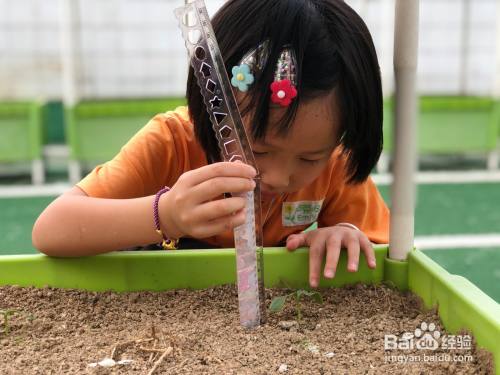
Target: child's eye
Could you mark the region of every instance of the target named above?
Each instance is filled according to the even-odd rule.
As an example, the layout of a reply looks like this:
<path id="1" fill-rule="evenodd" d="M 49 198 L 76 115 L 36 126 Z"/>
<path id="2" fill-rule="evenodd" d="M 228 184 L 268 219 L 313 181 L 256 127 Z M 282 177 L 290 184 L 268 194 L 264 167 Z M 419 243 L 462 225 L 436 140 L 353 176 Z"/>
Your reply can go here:
<path id="1" fill-rule="evenodd" d="M 301 158 L 300 160 L 306 163 L 310 164 L 314 164 L 319 162 L 323 159 L 316 159 L 314 160 Z"/>
<path id="2" fill-rule="evenodd" d="M 266 152 L 259 152 L 253 151 L 254 155 L 259 156 L 263 156 L 269 154 Z"/>

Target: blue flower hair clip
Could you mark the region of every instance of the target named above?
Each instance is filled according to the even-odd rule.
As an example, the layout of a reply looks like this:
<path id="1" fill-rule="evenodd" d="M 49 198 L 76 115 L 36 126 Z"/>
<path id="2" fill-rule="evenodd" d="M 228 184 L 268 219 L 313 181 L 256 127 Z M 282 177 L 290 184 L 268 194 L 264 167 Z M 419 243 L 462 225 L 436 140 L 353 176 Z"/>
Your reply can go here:
<path id="1" fill-rule="evenodd" d="M 259 73 L 267 60 L 269 42 L 265 41 L 255 48 L 251 50 L 243 56 L 238 65 L 232 68 L 232 77 L 231 82 L 233 86 L 237 88 L 242 92 L 248 92 L 248 86 L 254 82 L 254 73 Z"/>
<path id="2" fill-rule="evenodd" d="M 246 64 L 240 64 L 242 65 L 232 67 L 232 75 L 231 84 L 236 87 L 242 92 L 247 92 L 248 86 L 254 82 L 254 75 L 250 71 L 250 67 Z"/>

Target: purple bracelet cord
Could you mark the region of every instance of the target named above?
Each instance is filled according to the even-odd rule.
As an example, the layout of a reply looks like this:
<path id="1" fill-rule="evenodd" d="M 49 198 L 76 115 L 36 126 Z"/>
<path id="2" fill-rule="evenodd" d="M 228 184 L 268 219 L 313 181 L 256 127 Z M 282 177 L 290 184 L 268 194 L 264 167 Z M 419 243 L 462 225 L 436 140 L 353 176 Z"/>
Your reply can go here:
<path id="1" fill-rule="evenodd" d="M 157 232 L 158 233 L 162 236 L 163 240 L 161 244 L 164 249 L 166 249 L 175 248 L 176 242 L 165 236 L 165 235 L 161 229 L 160 224 L 158 208 L 159 198 L 160 200 L 161 195 L 169 191 L 171 189 L 170 188 L 166 186 L 156 193 L 155 198 L 153 204 L 153 210 L 155 227 Z"/>

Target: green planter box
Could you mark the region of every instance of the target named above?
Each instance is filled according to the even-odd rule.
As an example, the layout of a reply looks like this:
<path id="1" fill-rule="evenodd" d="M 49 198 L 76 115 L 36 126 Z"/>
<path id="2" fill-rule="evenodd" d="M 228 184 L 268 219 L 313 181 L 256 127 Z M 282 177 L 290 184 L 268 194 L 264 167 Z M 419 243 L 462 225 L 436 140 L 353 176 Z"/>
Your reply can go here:
<path id="1" fill-rule="evenodd" d="M 494 100 L 489 98 L 471 97 L 421 97 L 419 103 L 418 134 L 418 150 L 420 154 L 466 154 L 471 153 L 486 154 L 496 149 L 499 129 L 500 111 L 500 105 Z M 394 126 L 393 101 L 389 99 L 384 102 L 384 151 L 388 152 L 392 151 Z"/>
<path id="2" fill-rule="evenodd" d="M 81 102 L 74 107 L 66 109 L 66 130 L 67 142 L 70 147 L 70 158 L 75 161 L 95 164 L 104 162 L 113 158 L 124 144 L 156 114 L 168 111 L 185 104 L 185 99 L 172 98 L 168 99 L 133 100 L 107 101 L 93 101 Z"/>
<path id="3" fill-rule="evenodd" d="M 100 291 L 111 290 L 118 291 L 161 290 L 185 288 L 201 289 L 219 285 L 235 283 L 235 249 L 185 250 L 173 251 L 119 252 L 90 257 L 74 258 L 53 258 L 42 255 L 16 255 L 0 257 L 0 285 L 45 286 Z M 358 273 L 346 272 L 347 257 L 345 251 L 341 255 L 336 276 L 333 280 L 321 280 L 321 287 L 338 287 L 359 282 L 368 284 L 385 282 L 392 284 L 403 290 L 409 290 L 421 297 L 426 307 L 438 306 L 438 313 L 446 329 L 453 334 L 464 328 L 474 335 L 479 346 L 493 353 L 496 372 L 500 373 L 500 305 L 463 277 L 450 274 L 422 252 L 415 250 L 409 253 L 408 261 L 403 262 L 387 259 L 387 246 L 375 246 L 378 269 L 370 270 L 361 258 Z M 308 288 L 308 251 L 302 248 L 290 254 L 285 248 L 268 248 L 264 250 L 265 278 L 267 287 L 278 287 L 283 281 L 293 288 Z"/>
<path id="4" fill-rule="evenodd" d="M 34 102 L 5 102 L 0 104 L 0 163 L 23 162 L 29 162 L 36 159 L 41 159 L 42 155 L 42 146 L 43 138 L 41 120 L 41 104 Z"/>
<path id="5" fill-rule="evenodd" d="M 0 164 L 7 166 L 7 170 L 11 169 L 24 171 L 25 167 L 21 164 L 31 163 L 31 177 L 33 184 L 43 184 L 45 177 L 44 164 L 42 158 L 42 145 L 43 141 L 42 120 L 42 105 L 37 102 L 4 102 L 0 104 Z"/>

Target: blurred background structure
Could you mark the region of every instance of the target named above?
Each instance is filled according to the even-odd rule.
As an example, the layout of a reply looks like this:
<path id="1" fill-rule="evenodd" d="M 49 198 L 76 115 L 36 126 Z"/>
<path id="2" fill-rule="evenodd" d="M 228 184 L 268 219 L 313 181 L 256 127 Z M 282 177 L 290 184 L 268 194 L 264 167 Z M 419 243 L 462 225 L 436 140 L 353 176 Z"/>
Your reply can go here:
<path id="1" fill-rule="evenodd" d="M 187 72 L 186 52 L 173 15 L 173 9 L 180 3 L 173 0 L 48 0 L 41 2 L 34 0 L 0 0 L 0 120 L 8 129 L 0 133 L 4 140 L 0 145 L 0 173 L 21 172 L 21 165 L 15 161 L 30 162 L 33 183 L 41 183 L 57 169 L 57 159 L 62 173 L 68 171 L 70 181 L 74 182 L 95 165 L 112 157 L 123 143 L 152 115 L 175 106 L 184 95 Z M 454 167 L 468 156 L 478 157 L 475 165 L 494 170 L 498 167 L 498 119 L 496 99 L 500 90 L 500 56 L 496 21 L 500 7 L 497 0 L 422 0 L 418 88 L 422 96 L 420 141 L 424 169 L 426 156 L 445 155 L 449 167 Z M 350 4 L 365 20 L 373 36 L 379 57 L 386 100 L 385 126 L 386 132 L 385 152 L 378 169 L 383 172 L 389 169 L 392 134 L 391 98 L 393 87 L 392 53 L 393 49 L 394 0 L 350 0 Z M 19 123 L 20 112 L 24 112 L 25 121 L 30 123 L 24 131 L 6 124 L 16 118 Z M 212 15 L 221 5 L 222 0 L 207 0 L 207 8 Z M 106 134 L 114 134 L 111 144 Z M 176 99 L 171 105 L 166 98 Z M 99 142 L 99 138 L 107 138 L 105 142 Z M 113 127 L 113 122 L 122 124 Z"/>
<path id="2" fill-rule="evenodd" d="M 154 115 L 183 104 L 188 63 L 186 51 L 172 10 L 185 0 L 0 0 L 0 253 L 34 253 L 30 239 L 31 227 L 37 216 L 48 203 L 96 165 L 112 158 L 124 143 Z M 418 88 L 420 97 L 419 138 L 419 196 L 416 212 L 416 243 L 424 248 L 451 248 L 500 247 L 500 175 L 499 171 L 500 124 L 500 0 L 421 0 Z M 366 22 L 372 34 L 380 61 L 385 101 L 385 135 L 384 154 L 373 176 L 388 202 L 390 193 L 387 185 L 391 178 L 393 64 L 394 0 L 346 0 Z M 214 14 L 224 0 L 205 0 L 209 13 Z M 493 264 L 491 271 L 500 283 L 500 270 Z"/>
<path id="3" fill-rule="evenodd" d="M 44 0 L 0 0 L 0 122 L 4 128 L 0 135 L 0 176 L 22 173 L 22 163 L 36 185 L 66 173 L 73 183 L 95 165 L 112 157 L 123 143 L 155 113 L 167 110 L 182 102 L 187 74 L 186 52 L 172 12 L 181 0 Z M 421 167 L 425 169 L 431 156 L 431 166 L 454 168 L 458 167 L 498 169 L 498 119 L 496 98 L 500 95 L 500 66 L 499 35 L 497 21 L 500 6 L 498 0 L 422 0 L 418 88 L 422 96 L 420 137 Z M 392 107 L 393 73 L 392 62 L 394 15 L 394 0 L 350 0 L 349 4 L 364 18 L 373 36 L 380 62 L 386 103 L 385 123 L 386 137 L 384 154 L 379 165 L 379 172 L 389 171 L 392 136 Z M 207 8 L 212 15 L 222 4 L 223 0 L 206 0 Z M 12 124 L 23 116 L 26 123 L 23 130 Z"/>

